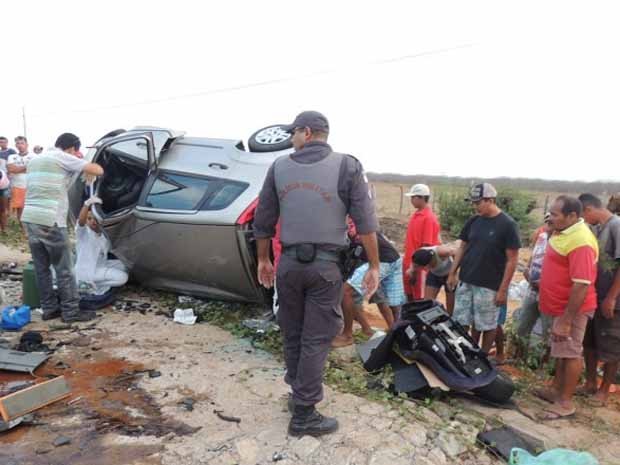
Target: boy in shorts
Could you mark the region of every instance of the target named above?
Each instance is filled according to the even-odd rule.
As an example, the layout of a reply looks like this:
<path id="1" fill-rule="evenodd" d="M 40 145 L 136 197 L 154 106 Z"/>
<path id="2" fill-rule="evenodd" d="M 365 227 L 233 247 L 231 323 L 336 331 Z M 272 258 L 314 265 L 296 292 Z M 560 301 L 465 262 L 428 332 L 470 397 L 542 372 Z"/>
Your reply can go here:
<path id="1" fill-rule="evenodd" d="M 412 277 L 416 276 L 416 270 L 421 268 L 427 271 L 426 284 L 424 294 L 426 299 L 430 299 L 435 300 L 443 285 L 446 296 L 446 309 L 451 316 L 454 308 L 454 291 L 448 288 L 447 284 L 447 279 L 452 266 L 455 249 L 446 245 L 423 247 L 415 251 L 412 257 L 412 263 L 407 272 L 407 276 Z"/>

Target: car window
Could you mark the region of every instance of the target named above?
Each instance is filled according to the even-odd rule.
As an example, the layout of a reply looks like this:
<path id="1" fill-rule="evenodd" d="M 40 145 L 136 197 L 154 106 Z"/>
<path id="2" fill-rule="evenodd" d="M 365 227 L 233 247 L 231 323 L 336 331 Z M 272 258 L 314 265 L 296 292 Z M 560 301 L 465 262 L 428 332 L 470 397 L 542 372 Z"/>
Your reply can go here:
<path id="1" fill-rule="evenodd" d="M 148 194 L 144 203 L 146 207 L 161 209 L 184 210 L 196 210 L 213 182 L 211 179 L 194 177 L 175 174 L 160 173 L 154 182 Z"/>
<path id="2" fill-rule="evenodd" d="M 249 185 L 245 183 L 231 182 L 222 180 L 218 188 L 201 207 L 201 210 L 218 210 L 223 209 L 230 205 Z"/>
<path id="3" fill-rule="evenodd" d="M 148 163 L 147 141 L 143 138 L 137 138 L 128 140 L 117 142 L 108 146 L 105 150 L 118 156 L 127 156 L 131 158 L 138 159 Z"/>
<path id="4" fill-rule="evenodd" d="M 143 129 L 138 129 L 134 131 L 128 131 L 129 133 L 136 132 L 140 133 L 145 132 L 150 132 L 153 139 L 153 145 L 155 149 L 155 153 L 158 154 L 160 153 L 170 138 L 170 133 L 167 131 L 162 131 Z"/>

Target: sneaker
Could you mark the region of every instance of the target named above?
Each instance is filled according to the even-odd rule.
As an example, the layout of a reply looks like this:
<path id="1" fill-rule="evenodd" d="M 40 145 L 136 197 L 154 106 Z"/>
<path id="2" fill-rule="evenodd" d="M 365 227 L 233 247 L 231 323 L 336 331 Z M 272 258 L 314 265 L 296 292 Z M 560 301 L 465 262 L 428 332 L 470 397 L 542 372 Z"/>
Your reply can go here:
<path id="1" fill-rule="evenodd" d="M 293 416 L 289 424 L 288 433 L 292 436 L 302 436 L 306 435 L 313 436 L 319 436 L 332 433 L 338 430 L 338 421 L 334 418 L 326 417 L 322 415 L 312 406 L 302 406 L 296 405 L 294 411 Z"/>
<path id="2" fill-rule="evenodd" d="M 59 318 L 61 315 L 61 311 L 58 309 L 51 311 L 43 312 L 41 317 L 43 321 L 51 320 L 52 319 Z"/>
<path id="3" fill-rule="evenodd" d="M 62 321 L 66 323 L 81 322 L 91 321 L 96 318 L 96 313 L 93 311 L 81 311 L 77 313 L 65 316 L 64 314 L 62 317 Z"/>

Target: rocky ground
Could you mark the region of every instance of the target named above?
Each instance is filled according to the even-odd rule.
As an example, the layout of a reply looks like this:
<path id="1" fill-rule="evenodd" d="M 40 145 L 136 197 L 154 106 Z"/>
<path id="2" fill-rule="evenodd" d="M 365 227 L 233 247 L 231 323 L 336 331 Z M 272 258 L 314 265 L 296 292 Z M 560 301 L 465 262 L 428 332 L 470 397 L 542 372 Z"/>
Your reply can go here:
<path id="1" fill-rule="evenodd" d="M 72 388 L 72 396 L 38 412 L 31 423 L 0 434 L 0 464 L 145 465 L 245 464 L 368 465 L 492 464 L 500 462 L 474 443 L 477 433 L 484 429 L 506 423 L 543 440 L 546 447 L 562 446 L 592 451 L 603 464 L 620 464 L 620 412 L 616 409 L 582 409 L 575 419 L 544 423 L 536 420 L 536 412 L 544 408 L 520 388 L 516 406 L 506 409 L 491 408 L 471 400 L 451 397 L 441 401 L 416 402 L 354 390 L 346 371 L 360 366 L 354 351 L 345 349 L 331 354 L 329 367 L 344 367 L 338 374 L 328 373 L 333 388 L 328 386 L 320 411 L 338 417 L 341 427 L 337 433 L 317 439 L 289 437 L 286 432 L 289 418 L 285 403 L 287 387 L 283 382 L 283 366 L 278 357 L 257 347 L 256 342 L 204 321 L 188 327 L 173 322 L 168 315 L 179 304 L 175 296 L 128 287 L 120 297 L 131 306 L 106 309 L 95 322 L 69 326 L 36 319 L 24 329 L 41 331 L 45 342 L 54 351 L 50 359 L 34 373 L 39 377 L 65 375 Z M 22 283 L 0 275 L 0 285 L 5 291 L 7 301 L 19 303 Z M 0 389 L 29 380 L 30 376 L 9 375 L 0 374 Z M 0 333 L 0 343 L 13 348 L 21 333 Z M 230 329 L 224 312 L 212 321 Z M 213 307 L 191 300 L 184 306 Z M 57 446 L 59 438 L 70 443 Z M 225 305 L 213 305 L 221 312 Z"/>

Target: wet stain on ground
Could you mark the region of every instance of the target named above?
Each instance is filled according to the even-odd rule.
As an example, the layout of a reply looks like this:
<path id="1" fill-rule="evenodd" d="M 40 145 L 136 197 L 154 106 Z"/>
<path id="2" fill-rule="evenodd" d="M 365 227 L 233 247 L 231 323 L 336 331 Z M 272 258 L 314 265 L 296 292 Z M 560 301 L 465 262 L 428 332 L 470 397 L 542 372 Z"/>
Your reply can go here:
<path id="1" fill-rule="evenodd" d="M 80 349 L 81 354 L 63 356 L 61 360 L 55 355 L 35 371 L 35 376 L 19 373 L 0 372 L 0 392 L 8 392 L 21 386 L 26 382 L 41 382 L 55 376 L 64 375 L 72 389 L 71 397 L 35 412 L 34 424 L 21 425 L 0 435 L 0 464 L 65 465 L 125 465 L 139 460 L 140 464 L 160 464 L 157 453 L 163 449 L 163 445 L 149 445 L 133 444 L 115 445 L 113 440 L 105 440 L 116 435 L 133 437 L 148 436 L 160 437 L 170 434 L 181 436 L 192 434 L 198 430 L 178 421 L 165 417 L 152 396 L 138 385 L 142 376 L 148 376 L 148 371 L 142 365 L 107 356 L 103 350 L 84 358 L 84 350 Z M 70 444 L 54 448 L 53 441 L 60 435 L 70 438 Z"/>

